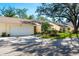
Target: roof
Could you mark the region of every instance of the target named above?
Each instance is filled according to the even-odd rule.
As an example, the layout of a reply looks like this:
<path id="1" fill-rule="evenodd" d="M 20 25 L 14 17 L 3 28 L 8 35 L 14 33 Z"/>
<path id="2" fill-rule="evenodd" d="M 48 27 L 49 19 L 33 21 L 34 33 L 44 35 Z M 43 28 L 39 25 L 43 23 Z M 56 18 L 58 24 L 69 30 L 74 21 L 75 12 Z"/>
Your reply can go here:
<path id="1" fill-rule="evenodd" d="M 67 25 L 67 27 L 70 27 L 68 26 L 73 27 L 73 24 L 70 22 L 68 22 Z"/>
<path id="2" fill-rule="evenodd" d="M 20 24 L 31 24 L 35 25 L 31 20 L 23 19 L 10 17 L 6 17 L 0 16 L 0 23 L 7 23 Z"/>
<path id="3" fill-rule="evenodd" d="M 65 25 L 54 22 L 49 22 L 50 25 L 56 24 L 54 25 L 62 26 L 63 27 Z"/>
<path id="4" fill-rule="evenodd" d="M 16 24 L 28 24 L 39 25 L 43 23 L 42 21 L 32 20 L 24 19 L 18 18 L 8 17 L 0 16 L 0 23 L 9 23 L 13 24 L 11 23 Z M 60 26 L 65 26 L 62 24 L 60 24 L 56 22 L 48 22 L 51 23 L 52 26 L 52 23 L 57 25 Z"/>

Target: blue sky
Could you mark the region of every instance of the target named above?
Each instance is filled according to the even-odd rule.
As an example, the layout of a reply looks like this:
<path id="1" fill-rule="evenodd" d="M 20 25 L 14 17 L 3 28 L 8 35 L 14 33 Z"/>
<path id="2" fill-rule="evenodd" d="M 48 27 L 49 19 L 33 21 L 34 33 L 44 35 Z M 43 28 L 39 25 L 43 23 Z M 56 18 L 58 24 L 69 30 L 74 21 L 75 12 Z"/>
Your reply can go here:
<path id="1" fill-rule="evenodd" d="M 36 15 L 35 10 L 36 12 L 37 7 L 41 5 L 40 3 L 0 3 L 0 8 L 5 7 L 12 6 L 10 7 L 20 8 L 24 8 L 28 9 L 27 14 L 29 15 L 33 15 L 31 14 Z"/>

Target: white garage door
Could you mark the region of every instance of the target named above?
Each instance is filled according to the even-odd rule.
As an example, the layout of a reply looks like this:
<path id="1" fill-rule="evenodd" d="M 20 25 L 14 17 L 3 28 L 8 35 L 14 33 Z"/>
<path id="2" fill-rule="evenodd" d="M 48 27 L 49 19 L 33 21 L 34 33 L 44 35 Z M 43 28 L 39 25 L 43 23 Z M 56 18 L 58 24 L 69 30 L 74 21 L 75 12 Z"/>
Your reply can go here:
<path id="1" fill-rule="evenodd" d="M 21 32 L 23 35 L 27 35 L 34 34 L 34 29 L 33 25 L 23 25 L 21 28 Z"/>
<path id="2" fill-rule="evenodd" d="M 31 25 L 20 25 L 22 26 L 18 25 L 11 25 L 10 32 L 11 35 L 14 36 L 25 35 L 29 35 L 34 34 L 34 27 Z"/>

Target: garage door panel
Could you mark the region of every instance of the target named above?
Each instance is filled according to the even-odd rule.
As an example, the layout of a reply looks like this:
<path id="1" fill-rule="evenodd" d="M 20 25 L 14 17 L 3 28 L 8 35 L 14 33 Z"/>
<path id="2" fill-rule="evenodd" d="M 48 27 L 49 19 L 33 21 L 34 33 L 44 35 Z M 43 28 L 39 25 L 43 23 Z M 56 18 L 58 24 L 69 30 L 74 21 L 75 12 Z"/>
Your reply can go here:
<path id="1" fill-rule="evenodd" d="M 27 25 L 23 25 L 19 26 L 21 25 L 18 25 L 14 26 L 16 25 L 11 25 L 11 27 L 10 34 L 13 35 L 19 36 L 20 35 L 29 35 L 34 33 L 33 30 L 33 26 Z"/>
<path id="2" fill-rule="evenodd" d="M 27 27 L 22 27 L 22 34 L 26 35 L 28 34 L 30 34 L 28 35 L 33 34 L 33 26 L 25 26 Z"/>

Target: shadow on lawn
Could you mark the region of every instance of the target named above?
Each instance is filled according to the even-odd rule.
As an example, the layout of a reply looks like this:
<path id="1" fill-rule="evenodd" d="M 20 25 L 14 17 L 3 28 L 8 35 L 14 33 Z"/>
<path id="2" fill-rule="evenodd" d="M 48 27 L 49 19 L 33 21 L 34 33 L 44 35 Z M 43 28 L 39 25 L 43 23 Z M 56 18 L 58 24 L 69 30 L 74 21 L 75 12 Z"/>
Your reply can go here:
<path id="1" fill-rule="evenodd" d="M 53 46 L 54 46 L 57 48 L 55 49 L 58 55 L 59 52 L 59 55 L 70 56 L 70 55 L 74 55 L 78 53 L 79 53 L 79 39 L 78 34 L 76 34 L 76 38 L 72 38 L 72 35 L 71 32 L 69 38 L 66 38 L 70 40 L 63 40 L 65 39 L 61 40 L 63 39 L 58 40 L 58 38 L 54 43 L 53 41 Z M 63 45 L 62 42 L 67 44 L 68 45 Z M 74 43 L 75 42 L 77 43 Z"/>

